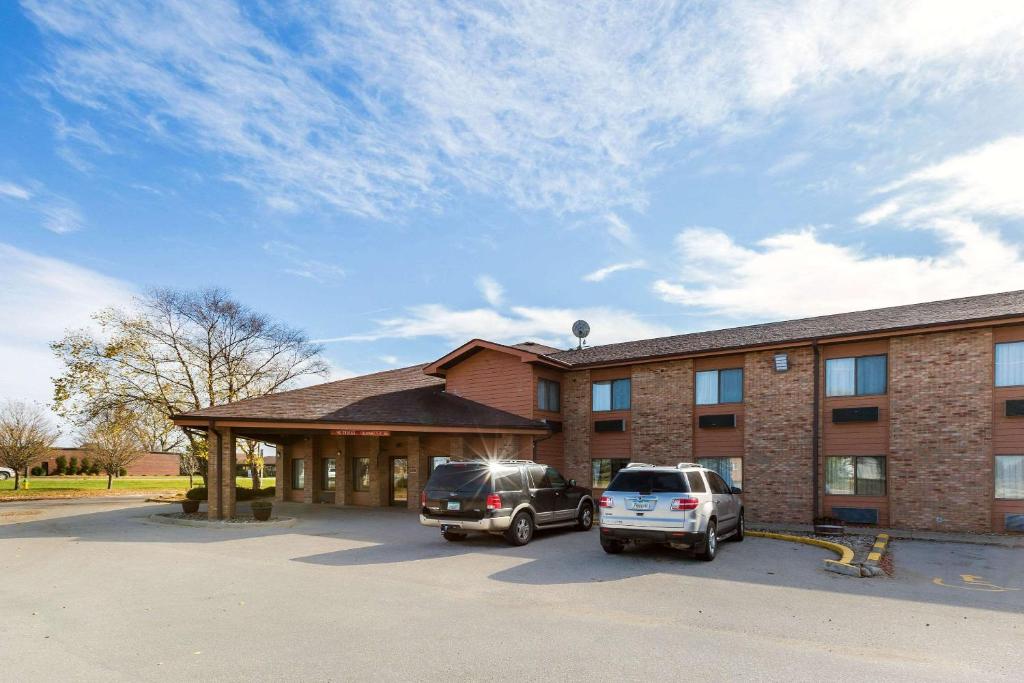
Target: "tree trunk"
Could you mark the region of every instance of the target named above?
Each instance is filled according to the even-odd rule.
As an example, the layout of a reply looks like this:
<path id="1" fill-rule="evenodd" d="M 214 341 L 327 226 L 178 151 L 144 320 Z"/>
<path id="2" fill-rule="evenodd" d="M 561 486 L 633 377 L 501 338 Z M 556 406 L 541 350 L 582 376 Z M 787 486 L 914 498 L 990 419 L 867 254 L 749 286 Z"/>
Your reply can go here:
<path id="1" fill-rule="evenodd" d="M 113 474 L 109 472 L 108 473 L 108 483 L 107 488 L 108 490 L 112 489 L 112 484 Z"/>
<path id="2" fill-rule="evenodd" d="M 259 470 L 255 466 L 251 466 L 251 470 L 252 488 L 254 492 L 258 491 L 260 488 L 261 482 Z"/>
<path id="3" fill-rule="evenodd" d="M 189 489 L 193 489 L 193 473 L 189 471 L 188 475 L 189 481 Z"/>
<path id="4" fill-rule="evenodd" d="M 19 490 L 20 486 L 20 473 L 17 468 L 13 468 L 15 471 L 15 477 L 14 490 Z"/>

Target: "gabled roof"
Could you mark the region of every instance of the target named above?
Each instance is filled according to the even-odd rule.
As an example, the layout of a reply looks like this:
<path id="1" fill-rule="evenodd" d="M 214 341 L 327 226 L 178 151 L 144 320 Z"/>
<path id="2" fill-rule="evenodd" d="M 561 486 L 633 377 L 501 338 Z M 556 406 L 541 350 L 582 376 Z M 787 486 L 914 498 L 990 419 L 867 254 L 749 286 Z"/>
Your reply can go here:
<path id="1" fill-rule="evenodd" d="M 506 345 L 477 338 L 469 341 L 437 360 L 425 366 L 424 373 L 438 377 L 443 377 L 450 368 L 465 360 L 471 356 L 484 350 L 490 350 L 515 356 L 525 363 L 537 363 L 545 365 L 564 368 L 568 365 L 554 359 L 549 354 L 559 351 L 551 347 L 531 342 L 524 342 L 514 345 Z"/>
<path id="2" fill-rule="evenodd" d="M 235 402 L 175 416 L 176 420 L 216 419 L 259 422 L 263 421 L 338 424 L 361 424 L 500 429 L 548 429 L 545 424 L 444 392 L 444 381 L 424 374 L 425 365 L 416 365 Z"/>
<path id="3" fill-rule="evenodd" d="M 754 347 L 821 340 L 832 338 L 992 320 L 1024 316 L 1024 290 L 815 317 L 597 346 L 553 353 L 548 358 L 575 367 Z"/>

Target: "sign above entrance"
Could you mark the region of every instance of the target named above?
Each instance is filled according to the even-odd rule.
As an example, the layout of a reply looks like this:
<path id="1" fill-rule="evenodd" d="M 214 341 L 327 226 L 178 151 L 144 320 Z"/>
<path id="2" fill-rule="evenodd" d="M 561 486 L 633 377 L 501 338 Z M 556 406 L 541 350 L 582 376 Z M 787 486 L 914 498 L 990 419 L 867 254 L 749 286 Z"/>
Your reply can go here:
<path id="1" fill-rule="evenodd" d="M 391 435 L 391 432 L 386 430 L 349 430 L 342 429 L 338 430 L 331 430 L 330 433 L 333 436 L 375 436 L 386 437 Z"/>

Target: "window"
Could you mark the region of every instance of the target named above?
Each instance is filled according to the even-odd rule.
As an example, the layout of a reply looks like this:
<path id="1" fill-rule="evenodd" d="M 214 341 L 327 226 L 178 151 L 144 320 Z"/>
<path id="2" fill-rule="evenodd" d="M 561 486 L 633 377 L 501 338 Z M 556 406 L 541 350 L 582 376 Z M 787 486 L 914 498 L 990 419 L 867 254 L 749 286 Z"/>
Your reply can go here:
<path id="1" fill-rule="evenodd" d="M 546 477 L 550 487 L 558 488 L 566 486 L 567 482 L 559 472 L 553 468 L 547 466 L 546 471 Z"/>
<path id="2" fill-rule="evenodd" d="M 611 481 L 618 472 L 629 463 L 629 458 L 603 458 L 603 459 L 592 459 L 592 487 L 603 489 L 608 487 Z"/>
<path id="3" fill-rule="evenodd" d="M 618 492 L 631 492 L 647 494 L 656 493 L 665 493 L 688 492 L 688 488 L 681 473 L 675 472 L 655 471 L 629 468 L 621 470 L 614 478 L 608 489 Z"/>
<path id="4" fill-rule="evenodd" d="M 560 383 L 545 379 L 539 379 L 537 383 L 537 409 L 542 410 L 556 412 L 560 411 Z"/>
<path id="5" fill-rule="evenodd" d="M 336 460 L 333 458 L 323 459 L 323 473 L 322 471 L 323 479 L 321 486 L 323 491 L 334 491 L 336 488 Z"/>
<path id="6" fill-rule="evenodd" d="M 697 493 L 702 493 L 707 491 L 703 478 L 699 472 L 695 471 L 686 472 L 686 476 L 689 486 L 690 492 Z"/>
<path id="7" fill-rule="evenodd" d="M 831 397 L 844 396 L 881 395 L 887 392 L 887 355 L 876 355 L 851 358 L 826 359 L 826 395 Z"/>
<path id="8" fill-rule="evenodd" d="M 291 488 L 294 490 L 300 490 L 304 489 L 304 467 L 305 461 L 302 459 L 292 459 L 291 471 L 292 475 L 291 480 Z"/>
<path id="9" fill-rule="evenodd" d="M 720 475 L 730 487 L 734 486 L 742 489 L 742 458 L 736 457 L 716 457 L 712 458 L 699 458 L 697 462 L 702 466 Z"/>
<path id="10" fill-rule="evenodd" d="M 518 467 L 516 468 L 498 470 L 492 472 L 493 482 L 493 490 L 502 492 L 521 491 L 523 487 L 522 484 L 522 476 Z"/>
<path id="11" fill-rule="evenodd" d="M 716 473 L 712 472 L 706 474 L 709 485 L 714 494 L 727 494 L 731 493 L 729 486 L 724 480 L 723 478 Z"/>
<path id="12" fill-rule="evenodd" d="M 449 456 L 431 456 L 428 463 L 429 467 L 429 472 L 432 473 L 439 465 L 446 464 L 452 460 Z"/>
<path id="13" fill-rule="evenodd" d="M 696 405 L 709 405 L 723 403 L 741 403 L 743 399 L 743 368 L 738 368 L 721 370 L 702 371 L 696 372 Z"/>
<path id="14" fill-rule="evenodd" d="M 631 382 L 628 378 L 606 381 L 594 382 L 592 386 L 592 411 L 630 410 L 630 402 Z"/>
<path id="15" fill-rule="evenodd" d="M 528 467 L 528 471 L 530 480 L 530 488 L 536 489 L 541 488 L 548 488 L 549 484 L 546 479 L 545 475 L 546 471 L 545 467 L 538 465 L 532 465 Z"/>
<path id="16" fill-rule="evenodd" d="M 1002 499 L 1024 500 L 1024 455 L 1011 455 L 1009 456 L 996 456 L 995 487 L 995 498 Z"/>
<path id="17" fill-rule="evenodd" d="M 370 490 L 370 459 L 363 457 L 353 458 L 353 490 L 359 492 L 365 492 Z"/>
<path id="18" fill-rule="evenodd" d="M 826 457 L 826 473 L 825 492 L 829 495 L 885 496 L 886 463 L 884 457 L 876 456 L 846 456 L 844 457 Z"/>
<path id="19" fill-rule="evenodd" d="M 1024 341 L 1020 342 L 1000 343 L 995 345 L 995 383 L 996 387 L 1011 386 L 1024 386 Z"/>

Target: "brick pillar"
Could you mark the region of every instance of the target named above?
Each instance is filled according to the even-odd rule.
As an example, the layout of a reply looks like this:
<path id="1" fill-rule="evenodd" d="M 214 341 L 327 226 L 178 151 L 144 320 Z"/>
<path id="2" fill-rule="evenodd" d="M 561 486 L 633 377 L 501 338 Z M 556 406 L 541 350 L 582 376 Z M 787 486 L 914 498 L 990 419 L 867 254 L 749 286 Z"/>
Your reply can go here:
<path id="1" fill-rule="evenodd" d="M 381 437 L 361 437 L 370 439 L 370 445 L 367 455 L 369 459 L 369 471 L 370 505 L 379 507 L 386 504 L 386 499 L 388 495 L 387 482 L 380 456 L 381 444 Z"/>
<path id="2" fill-rule="evenodd" d="M 304 478 L 303 503 L 310 504 L 314 502 L 315 491 L 318 481 L 318 473 L 315 467 L 315 460 L 316 445 L 312 437 L 303 437 L 303 454 L 302 456 L 305 461 L 304 470 Z"/>
<path id="3" fill-rule="evenodd" d="M 421 490 L 428 476 L 428 466 L 426 453 L 421 446 L 421 438 L 417 436 L 409 436 L 407 440 L 407 445 L 406 449 L 408 461 L 408 495 L 407 508 L 412 509 L 419 509 L 420 497 Z"/>
<path id="4" fill-rule="evenodd" d="M 208 519 L 213 520 L 234 518 L 236 498 L 235 489 L 235 438 L 230 428 L 219 428 L 220 438 L 211 431 L 207 433 L 209 458 L 207 482 L 208 486 Z"/>
<path id="5" fill-rule="evenodd" d="M 335 442 L 336 454 L 336 485 L 335 504 L 340 507 L 345 505 L 352 489 L 351 478 L 351 470 L 350 459 L 346 451 L 347 438 L 342 436 L 337 438 Z"/>
<path id="6" fill-rule="evenodd" d="M 453 460 L 460 460 L 464 458 L 466 453 L 466 446 L 464 437 L 460 435 L 451 436 L 449 455 Z"/>
<path id="7" fill-rule="evenodd" d="M 590 371 L 584 370 L 565 373 L 562 385 L 563 429 L 564 437 L 564 477 L 575 479 L 583 486 L 591 485 L 592 474 L 590 461 L 591 413 L 591 396 Z"/>
<path id="8" fill-rule="evenodd" d="M 276 457 L 275 490 L 275 502 L 283 502 L 285 499 L 285 489 L 287 482 L 288 471 L 290 473 L 290 464 L 287 456 L 288 454 L 284 439 L 276 445 Z"/>

